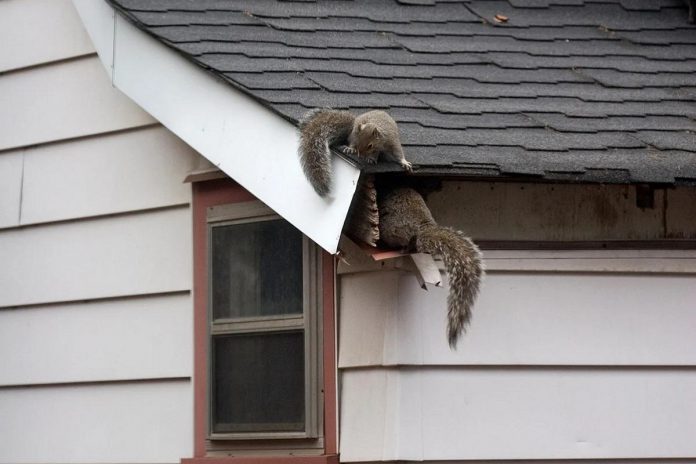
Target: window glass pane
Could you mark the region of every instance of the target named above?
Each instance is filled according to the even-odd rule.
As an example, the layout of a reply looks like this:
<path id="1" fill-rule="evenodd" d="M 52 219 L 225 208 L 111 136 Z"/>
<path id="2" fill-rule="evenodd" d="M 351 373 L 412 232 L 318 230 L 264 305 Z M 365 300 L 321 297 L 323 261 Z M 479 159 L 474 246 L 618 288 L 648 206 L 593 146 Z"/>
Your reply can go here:
<path id="1" fill-rule="evenodd" d="M 302 331 L 215 336 L 213 342 L 213 428 L 214 433 L 304 431 L 305 412 L 304 363 L 304 335 Z"/>
<path id="2" fill-rule="evenodd" d="M 212 227 L 212 305 L 214 319 L 264 316 L 302 313 L 303 284 L 302 279 L 302 234 L 295 228 L 284 220 L 274 220 Z"/>

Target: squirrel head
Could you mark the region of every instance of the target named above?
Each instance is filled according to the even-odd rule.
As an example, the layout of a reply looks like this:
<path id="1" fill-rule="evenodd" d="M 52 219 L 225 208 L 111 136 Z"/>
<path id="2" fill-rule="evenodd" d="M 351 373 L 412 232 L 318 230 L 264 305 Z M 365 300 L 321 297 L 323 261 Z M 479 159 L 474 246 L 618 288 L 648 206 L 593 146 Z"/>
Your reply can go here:
<path id="1" fill-rule="evenodd" d="M 355 147 L 360 156 L 369 156 L 375 153 L 382 151 L 382 140 L 383 136 L 381 131 L 374 124 L 368 123 L 364 123 L 356 126 Z"/>

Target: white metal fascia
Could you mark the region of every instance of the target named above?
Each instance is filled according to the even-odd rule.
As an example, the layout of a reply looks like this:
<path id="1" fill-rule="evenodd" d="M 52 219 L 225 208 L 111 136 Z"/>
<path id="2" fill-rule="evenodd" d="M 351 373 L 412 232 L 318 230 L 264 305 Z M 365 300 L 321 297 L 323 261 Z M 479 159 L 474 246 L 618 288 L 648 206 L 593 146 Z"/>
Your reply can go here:
<path id="1" fill-rule="evenodd" d="M 333 157 L 333 190 L 330 197 L 322 198 L 316 194 L 303 175 L 297 155 L 298 135 L 294 126 L 247 95 L 217 79 L 128 22 L 103 0 L 72 0 L 114 85 L 174 133 L 229 176 L 326 250 L 335 254 L 349 206 L 355 191 L 360 171 L 342 158 Z"/>

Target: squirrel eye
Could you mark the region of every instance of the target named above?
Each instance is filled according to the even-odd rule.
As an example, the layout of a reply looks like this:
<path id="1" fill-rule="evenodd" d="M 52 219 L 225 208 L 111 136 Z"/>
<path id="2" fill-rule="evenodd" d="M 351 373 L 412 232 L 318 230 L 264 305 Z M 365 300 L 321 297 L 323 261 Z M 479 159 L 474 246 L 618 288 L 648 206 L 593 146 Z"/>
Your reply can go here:
<path id="1" fill-rule="evenodd" d="M 372 143 L 369 143 L 367 147 L 368 149 L 372 149 L 373 145 Z"/>

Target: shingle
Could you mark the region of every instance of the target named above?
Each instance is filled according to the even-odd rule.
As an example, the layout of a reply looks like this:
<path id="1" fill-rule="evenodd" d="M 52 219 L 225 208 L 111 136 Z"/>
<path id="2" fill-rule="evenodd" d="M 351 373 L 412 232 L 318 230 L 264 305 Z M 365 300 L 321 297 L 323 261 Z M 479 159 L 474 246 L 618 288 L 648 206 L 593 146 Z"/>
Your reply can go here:
<path id="1" fill-rule="evenodd" d="M 539 41 L 524 41 L 509 37 L 488 37 L 480 36 L 472 38 L 446 36 L 424 37 L 417 37 L 397 36 L 394 40 L 413 52 L 436 53 L 466 52 L 471 53 L 506 52 L 525 53 L 533 57 L 540 56 L 563 57 L 567 56 L 610 57 L 643 57 L 652 59 L 671 60 L 681 60 L 692 59 L 696 54 L 696 45 L 673 44 L 668 47 L 657 45 L 638 46 L 618 39 L 584 40 L 555 40 L 551 44 Z"/>
<path id="2" fill-rule="evenodd" d="M 489 114 L 467 115 L 456 115 L 443 119 L 441 114 L 434 110 L 430 109 L 398 108 L 392 108 L 390 111 L 391 116 L 399 123 L 406 122 L 415 123 L 427 128 L 469 129 L 476 128 L 511 128 L 542 127 L 544 125 L 527 116 L 519 114 Z"/>
<path id="3" fill-rule="evenodd" d="M 402 142 L 405 146 L 412 145 L 427 145 L 436 146 L 445 145 L 468 146 L 515 146 L 530 150 L 540 150 L 565 151 L 575 149 L 639 148 L 647 145 L 634 138 L 622 133 L 602 133 L 588 134 L 562 133 L 542 128 L 459 129 L 425 128 L 413 123 L 404 123 L 401 128 L 402 136 Z"/>
<path id="4" fill-rule="evenodd" d="M 309 89 L 320 90 L 321 88 L 318 84 L 308 79 L 301 74 L 294 72 L 275 72 L 253 73 L 230 72 L 223 74 L 228 80 L 240 84 L 246 88 L 252 90 L 262 89 L 267 90 L 284 90 L 288 91 L 301 89 L 304 90 Z"/>
<path id="5" fill-rule="evenodd" d="M 611 3 L 593 3 L 587 2 L 583 5 L 561 6 L 554 8 L 535 9 L 513 8 L 507 1 L 473 1 L 468 4 L 472 11 L 491 21 L 496 14 L 502 14 L 508 16 L 510 25 L 529 27 L 536 26 L 581 25 L 603 25 L 610 29 L 635 30 L 646 28 L 669 28 L 683 26 L 685 16 L 683 9 L 667 8 L 656 11 L 634 11 L 626 10 L 621 4 Z"/>
<path id="6" fill-rule="evenodd" d="M 267 58 L 249 58 L 242 55 L 234 55 L 208 54 L 200 57 L 199 61 L 209 67 L 223 73 L 228 72 L 255 73 L 268 72 L 299 71 L 301 70 L 293 59 Z"/>
<path id="7" fill-rule="evenodd" d="M 593 132 L 606 131 L 629 132 L 644 130 L 664 131 L 670 133 L 671 131 L 688 130 L 696 131 L 696 121 L 687 117 L 675 116 L 647 116 L 591 118 L 577 118 L 555 113 L 530 113 L 525 115 L 541 124 L 562 132 Z"/>
<path id="8" fill-rule="evenodd" d="M 389 108 L 393 107 L 416 108 L 426 108 L 427 105 L 417 100 L 407 96 L 400 96 L 396 99 L 393 95 L 383 94 L 363 94 L 345 93 L 305 90 L 301 89 L 292 92 L 271 90 L 259 90 L 254 93 L 260 100 L 272 103 L 294 103 L 298 101 L 302 101 L 304 106 L 309 107 L 328 107 L 345 109 L 354 108 Z"/>
<path id="9" fill-rule="evenodd" d="M 262 25 L 261 21 L 251 16 L 239 11 L 218 12 L 204 11 L 164 11 L 146 12 L 134 11 L 133 16 L 147 26 L 157 27 L 166 26 L 213 25 Z"/>
<path id="10" fill-rule="evenodd" d="M 422 78 L 367 78 L 351 76 L 345 74 L 326 72 L 308 72 L 306 76 L 329 90 L 362 93 L 380 92 L 401 94 L 406 93 L 416 96 L 421 93 L 440 94 L 447 94 L 464 98 L 479 99 L 562 97 L 578 99 L 588 104 L 594 102 L 655 102 L 676 101 L 681 102 L 696 101 L 696 90 L 651 88 L 641 89 L 612 89 L 586 83 L 506 85 L 508 84 L 482 83 L 469 79 L 441 78 L 426 79 Z M 546 102 L 540 102 L 544 107 L 548 106 Z"/>
<path id="11" fill-rule="evenodd" d="M 665 150 L 681 150 L 696 153 L 696 133 L 688 131 L 669 132 L 669 133 L 662 131 L 640 131 L 634 136 L 652 146 Z"/>
<path id="12" fill-rule="evenodd" d="M 454 98 L 445 95 L 421 94 L 417 98 L 443 113 L 468 114 L 493 113 L 527 113 L 531 112 L 564 114 L 577 117 L 636 116 L 648 115 L 665 116 L 686 116 L 690 118 L 696 118 L 696 105 L 690 102 L 662 101 L 649 105 L 637 102 L 585 102 L 570 98 L 526 98 L 484 99 Z"/>
<path id="13" fill-rule="evenodd" d="M 675 44 L 696 44 L 696 36 L 691 28 L 683 27 L 668 30 L 652 30 L 630 31 L 619 31 L 615 33 L 616 37 L 628 40 L 634 43 L 639 44 L 660 45 L 665 46 Z"/>
<path id="14" fill-rule="evenodd" d="M 672 61 L 660 61 L 637 56 L 631 57 L 615 57 L 611 59 L 606 59 L 602 57 L 582 56 L 556 56 L 552 57 L 544 56 L 533 57 L 523 52 L 506 53 L 500 52 L 486 53 L 485 58 L 504 68 L 523 69 L 612 69 L 617 71 L 643 73 L 675 72 L 696 73 L 696 59 Z"/>
<path id="15" fill-rule="evenodd" d="M 110 0 L 133 22 L 196 63 L 217 74 L 286 118 L 295 121 L 312 107 L 325 106 L 351 110 L 357 114 L 374 108 L 387 109 L 398 122 L 407 154 L 421 174 L 446 175 L 524 177 L 569 182 L 633 182 L 696 183 L 696 28 L 687 24 L 683 0 L 469 0 L 465 2 L 445 0 L 276 1 L 272 0 Z M 402 172 L 395 163 L 387 163 L 368 168 L 376 172 Z M 507 23 L 495 23 L 494 14 L 509 16 Z"/>
<path id="16" fill-rule="evenodd" d="M 365 18 L 377 22 L 382 21 L 400 23 L 408 23 L 415 21 L 438 23 L 450 21 L 479 21 L 479 19 L 460 3 L 438 4 L 434 6 L 424 6 L 418 5 L 398 7 L 395 2 L 389 2 L 388 8 L 384 3 L 371 0 L 355 0 L 351 2 L 320 2 L 310 5 L 257 4 L 247 6 L 258 17 L 330 17 L 335 16 Z"/>
<path id="17" fill-rule="evenodd" d="M 696 87 L 696 73 L 679 73 L 675 72 L 665 73 L 630 73 L 604 69 L 600 70 L 594 69 L 583 69 L 578 71 L 596 80 L 605 86 L 610 87 L 633 88 L 658 87 Z"/>
<path id="18" fill-rule="evenodd" d="M 303 70 L 320 72 L 325 71 L 344 73 L 354 77 L 390 78 L 432 79 L 443 78 L 455 78 L 474 82 L 500 84 L 591 82 L 591 79 L 570 70 L 522 70 L 510 71 L 494 65 L 484 64 L 423 66 L 381 65 L 363 61 L 319 60 L 315 61 L 305 60 L 296 60 L 297 66 Z"/>

